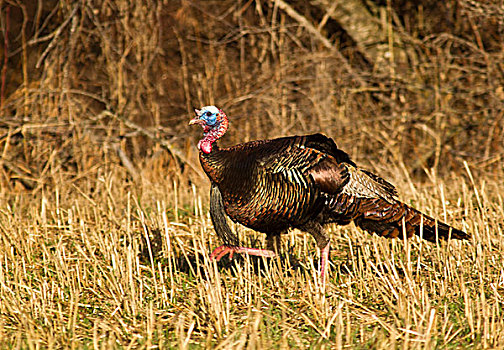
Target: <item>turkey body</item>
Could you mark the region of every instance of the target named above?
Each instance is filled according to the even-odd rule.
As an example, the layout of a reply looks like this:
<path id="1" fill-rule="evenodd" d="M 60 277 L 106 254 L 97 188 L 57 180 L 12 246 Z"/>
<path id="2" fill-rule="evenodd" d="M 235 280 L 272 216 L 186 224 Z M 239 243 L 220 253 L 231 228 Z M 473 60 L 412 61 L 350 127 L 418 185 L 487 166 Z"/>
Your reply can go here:
<path id="1" fill-rule="evenodd" d="M 269 234 L 276 234 L 306 222 L 322 209 L 325 201 L 320 190 L 309 173 L 329 155 L 305 146 L 310 137 L 294 137 L 271 140 L 250 142 L 223 150 L 215 149 L 209 154 L 201 157 L 202 165 L 212 181 L 216 184 L 221 191 L 226 212 L 231 219 L 255 230 Z M 334 178 L 335 182 L 346 181 L 345 176 Z"/>
<path id="2" fill-rule="evenodd" d="M 222 201 L 211 200 L 211 208 L 222 206 L 228 216 L 234 221 L 253 229 L 267 234 L 268 249 L 274 249 L 274 238 L 292 228 L 297 228 L 313 235 L 321 249 L 328 245 L 329 239 L 324 232 L 323 225 L 331 223 L 344 225 L 353 221 L 362 229 L 387 237 L 402 237 L 405 232 L 408 238 L 415 234 L 431 241 L 441 238 L 452 238 L 465 239 L 469 237 L 466 233 L 439 222 L 398 200 L 395 187 L 381 178 L 356 166 L 345 152 L 337 148 L 333 140 L 321 134 L 313 134 L 250 142 L 223 149 L 215 145 L 210 153 L 200 152 L 200 160 L 203 168 L 212 182 L 212 190 L 219 192 L 211 197 Z M 234 234 L 217 229 L 218 225 L 212 216 L 216 230 L 226 245 L 235 246 L 240 243 Z"/>

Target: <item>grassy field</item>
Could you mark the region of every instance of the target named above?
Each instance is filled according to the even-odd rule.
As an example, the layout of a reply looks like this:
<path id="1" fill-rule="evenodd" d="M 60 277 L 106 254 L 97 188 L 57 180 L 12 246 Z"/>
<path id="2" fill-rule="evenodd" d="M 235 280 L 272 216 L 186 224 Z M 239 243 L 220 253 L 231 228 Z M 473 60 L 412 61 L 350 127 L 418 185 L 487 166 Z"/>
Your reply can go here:
<path id="1" fill-rule="evenodd" d="M 421 185 L 394 179 L 407 202 L 472 234 L 471 242 L 426 243 L 415 238 L 407 242 L 379 238 L 365 233 L 353 226 L 331 228 L 331 270 L 325 294 L 320 292 L 315 273 L 317 254 L 313 238 L 295 230 L 283 238 L 285 256 L 265 262 L 239 258 L 223 259 L 218 265 L 208 259 L 209 252 L 219 244 L 207 213 L 207 185 L 181 189 L 169 183 L 124 186 L 124 178 L 111 172 L 89 180 L 88 189 L 75 186 L 56 186 L 52 192 L 45 191 L 34 197 L 25 195 L 4 196 L 1 201 L 0 286 L 0 337 L 3 345 L 23 348 L 96 347 L 162 347 L 275 348 L 332 347 L 371 348 L 493 347 L 504 345 L 504 318 L 502 305 L 504 288 L 503 192 L 501 184 L 478 179 L 471 184 L 454 178 L 443 181 L 435 178 Z M 253 246 L 262 246 L 263 236 L 236 227 Z"/>
<path id="2" fill-rule="evenodd" d="M 362 5 L 364 1 L 196 0 L 42 0 L 29 2 L 0 0 L 0 151 L 0 348 L 265 348 L 405 348 L 504 348 L 504 68 L 502 0 L 368 1 L 360 11 L 347 11 L 338 5 Z M 233 260 L 209 261 L 208 254 L 220 244 L 208 216 L 209 183 L 198 164 L 196 144 L 202 132 L 187 125 L 194 108 L 213 104 L 226 110 L 231 127 L 220 145 L 226 146 L 250 140 L 322 132 L 329 136 L 360 165 L 395 184 L 403 201 L 428 214 L 471 234 L 471 240 L 432 244 L 415 238 L 406 241 L 377 238 L 353 226 L 330 227 L 331 263 L 327 287 L 321 292 L 316 273 L 319 253 L 311 236 L 295 231 L 283 236 L 283 255 L 270 261 L 237 256 Z M 264 236 L 238 225 L 233 227 L 250 247 L 264 247 Z M 356 29 L 366 29 L 369 37 L 361 37 Z"/>

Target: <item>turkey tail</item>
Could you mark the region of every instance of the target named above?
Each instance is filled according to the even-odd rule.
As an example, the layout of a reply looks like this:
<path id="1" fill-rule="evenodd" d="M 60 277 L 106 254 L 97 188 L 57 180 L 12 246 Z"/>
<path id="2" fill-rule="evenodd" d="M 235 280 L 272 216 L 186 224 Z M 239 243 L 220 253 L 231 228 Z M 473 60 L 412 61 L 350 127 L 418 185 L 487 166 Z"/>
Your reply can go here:
<path id="1" fill-rule="evenodd" d="M 469 239 L 470 235 L 463 231 L 452 227 L 429 216 L 405 204 L 398 201 L 391 203 L 380 198 L 362 199 L 360 214 L 355 219 L 355 223 L 363 229 L 377 234 L 384 237 L 395 238 L 402 238 L 404 231 L 409 239 L 414 234 L 434 243 L 437 239 Z"/>

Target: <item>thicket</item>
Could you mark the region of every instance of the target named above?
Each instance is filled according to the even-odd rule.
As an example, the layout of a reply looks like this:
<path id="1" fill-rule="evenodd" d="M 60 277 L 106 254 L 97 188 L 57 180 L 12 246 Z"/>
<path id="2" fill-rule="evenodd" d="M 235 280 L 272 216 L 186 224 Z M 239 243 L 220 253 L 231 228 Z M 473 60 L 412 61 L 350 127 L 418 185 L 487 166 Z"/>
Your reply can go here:
<path id="1" fill-rule="evenodd" d="M 426 168 L 444 174 L 450 170 L 462 176 L 464 160 L 475 169 L 492 172 L 502 169 L 504 114 L 503 11 L 498 2 L 461 0 L 412 2 L 406 1 L 369 2 L 364 8 L 357 0 L 347 4 L 360 4 L 368 13 L 357 29 L 343 24 L 362 20 L 356 10 L 345 18 L 331 2 L 317 1 L 86 1 L 48 0 L 27 3 L 3 0 L 1 4 L 2 43 L 2 106 L 1 110 L 2 188 L 32 190 L 96 173 L 105 166 L 128 165 L 130 177 L 150 177 L 153 168 L 165 174 L 193 176 L 192 169 L 198 168 L 194 148 L 199 132 L 186 126 L 194 107 L 215 104 L 224 109 L 231 118 L 230 133 L 223 143 L 230 144 L 255 139 L 321 131 L 334 138 L 341 147 L 358 159 L 366 159 L 369 167 L 380 168 L 385 164 L 404 164 L 411 174 L 421 179 Z M 169 152 L 161 151 L 157 137 L 163 139 Z M 359 37 L 358 29 L 368 30 L 367 37 Z"/>

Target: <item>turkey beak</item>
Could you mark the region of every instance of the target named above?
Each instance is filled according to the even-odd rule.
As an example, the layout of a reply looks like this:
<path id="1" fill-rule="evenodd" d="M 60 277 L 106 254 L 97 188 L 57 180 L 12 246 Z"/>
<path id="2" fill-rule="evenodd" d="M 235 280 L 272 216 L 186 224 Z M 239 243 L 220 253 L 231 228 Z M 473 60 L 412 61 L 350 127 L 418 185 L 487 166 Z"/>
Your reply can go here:
<path id="1" fill-rule="evenodd" d="M 195 108 L 194 110 L 196 115 L 196 117 L 189 122 L 189 125 L 200 124 L 198 125 L 203 125 L 204 123 L 204 121 L 200 119 L 199 118 L 201 114 L 201 110 Z"/>
<path id="2" fill-rule="evenodd" d="M 195 117 L 194 119 L 190 120 L 189 125 L 200 124 L 198 125 L 203 125 L 204 123 L 204 121 L 200 119 L 198 118 L 200 117 Z"/>

